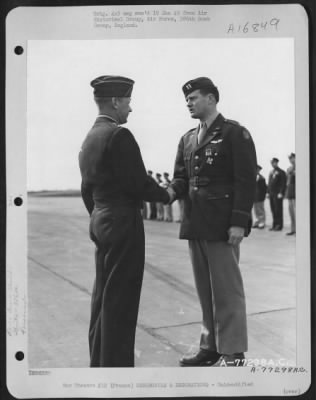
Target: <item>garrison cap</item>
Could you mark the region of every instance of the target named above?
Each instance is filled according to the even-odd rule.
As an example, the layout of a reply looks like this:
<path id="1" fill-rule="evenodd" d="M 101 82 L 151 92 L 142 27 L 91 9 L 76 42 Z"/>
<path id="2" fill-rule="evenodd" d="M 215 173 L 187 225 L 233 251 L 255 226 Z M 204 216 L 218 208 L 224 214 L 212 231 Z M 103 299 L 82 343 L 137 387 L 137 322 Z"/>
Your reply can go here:
<path id="1" fill-rule="evenodd" d="M 126 77 L 118 76 L 104 75 L 106 76 L 101 76 L 91 81 L 90 85 L 94 88 L 94 93 L 95 97 L 130 97 L 132 92 L 134 81 Z"/>
<path id="2" fill-rule="evenodd" d="M 185 96 L 185 97 L 189 95 L 192 92 L 199 89 L 205 90 L 213 94 L 217 102 L 219 101 L 219 93 L 217 88 L 214 84 L 209 78 L 205 77 L 200 77 L 195 79 L 194 79 L 187 82 L 183 85 L 182 89 Z"/>
<path id="3" fill-rule="evenodd" d="M 292 152 L 288 157 L 290 159 L 291 158 L 295 158 L 295 153 Z"/>
<path id="4" fill-rule="evenodd" d="M 273 158 L 272 158 L 271 162 L 279 162 L 279 159 L 275 157 Z"/>

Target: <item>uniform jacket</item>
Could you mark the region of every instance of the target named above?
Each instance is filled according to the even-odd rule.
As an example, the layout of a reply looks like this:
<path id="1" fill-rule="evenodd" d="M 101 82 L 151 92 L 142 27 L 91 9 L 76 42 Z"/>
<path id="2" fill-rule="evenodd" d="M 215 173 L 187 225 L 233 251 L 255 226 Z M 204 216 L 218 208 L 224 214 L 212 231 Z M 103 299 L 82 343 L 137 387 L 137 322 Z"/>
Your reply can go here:
<path id="1" fill-rule="evenodd" d="M 117 207 L 122 206 L 131 206 L 142 207 L 143 200 L 148 201 L 160 201 L 165 203 L 169 201 L 169 197 L 166 191 L 157 184 L 154 179 L 148 176 L 144 166 L 139 147 L 132 133 L 127 129 L 118 125 L 112 120 L 105 117 L 98 117 L 95 123 L 85 139 L 83 143 L 79 156 L 79 162 L 82 179 L 81 191 L 84 203 L 90 215 L 94 207 L 111 206 Z"/>
<path id="2" fill-rule="evenodd" d="M 267 189 L 267 187 L 265 179 L 261 174 L 258 174 L 257 177 L 256 183 L 255 202 L 262 202 L 265 200 Z"/>
<path id="3" fill-rule="evenodd" d="M 275 195 L 282 194 L 284 197 L 286 186 L 286 176 L 285 171 L 284 171 L 278 167 L 276 167 L 270 172 L 268 184 L 268 189 L 269 195 Z"/>
<path id="4" fill-rule="evenodd" d="M 198 128 L 190 130 L 181 138 L 178 148 L 175 164 L 173 181 L 171 185 L 175 191 L 178 198 L 184 198 L 184 209 L 183 218 L 180 229 L 180 239 L 204 239 L 214 241 L 228 239 L 228 229 L 232 226 L 237 226 L 245 228 L 245 234 L 249 235 L 251 224 L 251 210 L 254 202 L 256 179 L 256 169 L 257 165 L 255 147 L 249 132 L 237 122 L 225 119 L 220 113 L 208 130 L 201 144 L 197 144 Z"/>

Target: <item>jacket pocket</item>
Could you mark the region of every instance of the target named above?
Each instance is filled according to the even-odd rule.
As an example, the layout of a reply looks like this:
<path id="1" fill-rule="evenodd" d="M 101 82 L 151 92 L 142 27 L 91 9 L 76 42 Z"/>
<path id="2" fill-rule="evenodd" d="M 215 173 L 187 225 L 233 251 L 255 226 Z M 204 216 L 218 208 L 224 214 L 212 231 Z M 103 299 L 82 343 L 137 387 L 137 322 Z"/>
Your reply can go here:
<path id="1" fill-rule="evenodd" d="M 90 222 L 90 238 L 99 246 L 106 246 L 114 243 L 121 239 L 128 231 L 130 219 L 129 215 L 119 215 L 115 213 L 100 211 L 102 212 L 96 212 L 92 214 Z"/>

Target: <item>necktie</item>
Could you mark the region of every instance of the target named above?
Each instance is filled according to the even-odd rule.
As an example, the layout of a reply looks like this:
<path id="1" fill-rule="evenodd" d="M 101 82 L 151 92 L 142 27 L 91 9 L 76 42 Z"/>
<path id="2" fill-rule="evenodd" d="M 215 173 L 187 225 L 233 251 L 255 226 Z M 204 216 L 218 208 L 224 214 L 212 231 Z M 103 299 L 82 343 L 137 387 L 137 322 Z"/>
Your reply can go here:
<path id="1" fill-rule="evenodd" d="M 207 131 L 207 126 L 205 122 L 203 123 L 201 123 L 198 135 L 198 144 L 200 144 L 203 140 L 205 137 L 205 135 Z"/>

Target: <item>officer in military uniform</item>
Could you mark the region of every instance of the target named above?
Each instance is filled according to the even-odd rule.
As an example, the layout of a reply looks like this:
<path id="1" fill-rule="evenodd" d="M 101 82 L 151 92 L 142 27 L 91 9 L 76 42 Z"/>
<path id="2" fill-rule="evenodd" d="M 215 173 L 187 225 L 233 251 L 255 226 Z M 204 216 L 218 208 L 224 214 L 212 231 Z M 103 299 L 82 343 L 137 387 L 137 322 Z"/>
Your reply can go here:
<path id="1" fill-rule="evenodd" d="M 146 172 L 138 145 L 132 133 L 120 125 L 127 122 L 128 114 L 132 111 L 130 107 L 130 98 L 134 82 L 130 79 L 118 76 L 102 76 L 92 80 L 91 85 L 94 89 L 94 97 L 99 109 L 99 115 L 83 143 L 79 158 L 82 181 L 82 195 L 84 203 L 90 215 L 90 237 L 95 244 L 96 275 L 92 297 L 89 333 L 90 367 L 133 367 L 135 335 L 144 266 L 144 230 L 141 209 L 143 201 L 160 201 L 168 204 L 169 196 L 165 189 L 159 186 Z"/>
<path id="2" fill-rule="evenodd" d="M 193 356 L 183 357 L 180 361 L 180 366 L 227 365 L 241 365 L 247 346 L 247 331 L 245 297 L 242 278 L 239 267 L 239 245 L 243 238 L 249 234 L 251 227 L 251 211 L 254 200 L 257 165 L 255 147 L 249 131 L 237 122 L 226 119 L 216 110 L 219 99 L 219 93 L 217 88 L 209 78 L 201 77 L 188 82 L 182 87 L 191 116 L 200 120 L 199 126 L 189 131 L 181 138 L 176 156 L 173 180 L 168 190 L 172 200 L 184 198 L 184 212 L 180 230 L 180 238 L 189 240 L 189 250 L 194 272 L 195 282 L 202 310 L 203 320 L 199 352 Z"/>
<path id="3" fill-rule="evenodd" d="M 278 166 L 279 160 L 275 157 L 271 159 L 271 164 L 273 168 L 269 175 L 268 186 L 268 190 L 273 221 L 270 230 L 273 231 L 281 231 L 283 228 L 283 201 L 285 193 L 286 187 L 286 175 L 285 171 Z"/>

